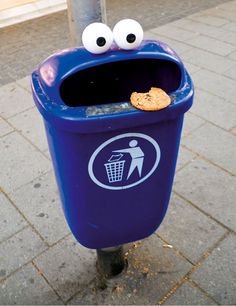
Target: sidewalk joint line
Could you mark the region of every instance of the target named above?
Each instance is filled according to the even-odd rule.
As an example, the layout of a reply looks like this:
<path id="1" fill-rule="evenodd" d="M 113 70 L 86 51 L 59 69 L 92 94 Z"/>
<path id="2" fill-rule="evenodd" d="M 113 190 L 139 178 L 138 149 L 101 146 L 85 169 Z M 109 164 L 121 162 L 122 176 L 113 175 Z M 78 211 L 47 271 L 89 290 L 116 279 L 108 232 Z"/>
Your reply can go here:
<path id="1" fill-rule="evenodd" d="M 224 168 L 218 164 L 217 164 L 211 160 L 197 152 L 192 150 L 192 149 L 182 143 L 181 145 L 182 147 L 191 151 L 191 153 L 193 153 L 197 155 L 197 158 L 199 158 L 205 161 L 206 161 L 212 165 L 216 167 L 229 175 L 234 178 L 236 178 L 236 175 L 228 170 Z"/>
<path id="2" fill-rule="evenodd" d="M 188 203 L 199 211 L 212 220 L 222 227 L 230 233 L 236 234 L 235 231 L 230 228 L 222 223 L 218 220 L 206 212 L 202 209 L 200 208 L 194 203 L 183 196 L 178 192 L 174 189 L 173 188 L 173 193 L 175 194 L 186 202 Z"/>
<path id="3" fill-rule="evenodd" d="M 32 261 L 32 265 L 34 266 L 38 273 L 45 281 L 52 290 L 63 304 L 65 305 L 65 302 L 64 301 L 54 288 L 50 283 L 46 277 L 36 264 L 33 259 Z"/>

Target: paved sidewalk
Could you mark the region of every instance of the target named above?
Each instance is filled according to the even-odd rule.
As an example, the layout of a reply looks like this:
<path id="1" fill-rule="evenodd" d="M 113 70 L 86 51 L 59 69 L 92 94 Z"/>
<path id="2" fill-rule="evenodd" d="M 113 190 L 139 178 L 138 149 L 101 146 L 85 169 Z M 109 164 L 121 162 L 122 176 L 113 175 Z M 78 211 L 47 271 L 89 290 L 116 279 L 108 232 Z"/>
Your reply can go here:
<path id="1" fill-rule="evenodd" d="M 187 114 L 185 119 L 177 170 L 169 209 L 163 223 L 154 235 L 147 239 L 127 246 L 128 268 L 123 274 L 107 282 L 107 288 L 100 289 L 96 273 L 95 263 L 96 257 L 95 252 L 80 246 L 72 236 L 65 222 L 62 212 L 43 129 L 42 121 L 32 101 L 28 76 L 19 80 L 0 87 L 0 205 L 0 304 L 104 304 L 231 305 L 236 305 L 236 217 L 235 210 L 236 186 L 236 1 L 232 1 L 150 30 L 146 33 L 146 37 L 155 38 L 168 43 L 179 53 L 192 76 L 196 87 L 196 95 L 193 107 Z"/>
<path id="2" fill-rule="evenodd" d="M 70 44 L 67 11 L 63 11 L 58 13 L 53 14 L 15 25 L 0 29 L 0 61 L 1 65 L 0 74 L 0 85 L 4 85 L 8 83 L 24 77 L 30 74 L 34 68 L 44 59 L 57 50 L 68 48 Z M 123 18 L 133 18 L 139 21 L 145 30 L 147 30 L 167 23 L 199 11 L 227 1 L 229 0 L 173 0 L 169 1 L 163 0 L 148 0 L 148 7 L 146 0 L 138 0 L 134 1 L 122 0 L 106 0 L 107 8 L 108 25 L 112 27 L 115 23 Z"/>

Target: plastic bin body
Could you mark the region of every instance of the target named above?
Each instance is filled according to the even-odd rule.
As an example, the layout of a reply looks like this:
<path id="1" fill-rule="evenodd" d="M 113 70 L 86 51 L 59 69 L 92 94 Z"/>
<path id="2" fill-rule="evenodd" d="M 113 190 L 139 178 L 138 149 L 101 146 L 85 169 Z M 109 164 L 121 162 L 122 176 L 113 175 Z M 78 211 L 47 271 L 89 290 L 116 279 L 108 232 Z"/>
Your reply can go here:
<path id="1" fill-rule="evenodd" d="M 174 175 L 184 114 L 192 106 L 193 92 L 192 81 L 177 54 L 164 43 L 153 41 L 145 41 L 139 49 L 134 51 L 125 51 L 114 49 L 102 55 L 92 55 L 82 48 L 70 49 L 58 53 L 45 60 L 32 75 L 32 87 L 34 100 L 44 119 L 48 142 L 65 215 L 72 232 L 78 241 L 86 247 L 96 249 L 114 246 L 145 238 L 154 232 L 161 223 L 168 206 Z M 131 107 L 129 101 L 130 94 L 134 91 L 145 92 L 153 86 L 162 88 L 170 94 L 173 101 L 167 108 L 156 112 L 144 112 Z"/>

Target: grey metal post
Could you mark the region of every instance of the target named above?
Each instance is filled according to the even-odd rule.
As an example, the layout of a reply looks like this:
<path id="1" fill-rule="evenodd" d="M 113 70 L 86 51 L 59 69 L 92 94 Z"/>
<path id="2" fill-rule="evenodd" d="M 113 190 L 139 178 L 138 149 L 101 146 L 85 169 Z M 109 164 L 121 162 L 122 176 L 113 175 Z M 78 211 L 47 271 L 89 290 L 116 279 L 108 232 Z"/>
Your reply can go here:
<path id="1" fill-rule="evenodd" d="M 110 278 L 115 276 L 121 273 L 125 267 L 126 263 L 124 255 L 124 250 L 122 245 L 120 246 L 112 247 L 108 248 L 100 249 L 97 250 L 97 265 L 98 271 L 101 275 L 102 277 L 106 278 Z"/>
<path id="2" fill-rule="evenodd" d="M 106 0 L 67 0 L 68 10 L 69 25 L 70 29 L 71 37 L 73 45 L 77 45 L 77 46 L 81 45 L 81 41 L 82 33 L 86 26 L 94 22 L 102 22 L 106 23 Z"/>

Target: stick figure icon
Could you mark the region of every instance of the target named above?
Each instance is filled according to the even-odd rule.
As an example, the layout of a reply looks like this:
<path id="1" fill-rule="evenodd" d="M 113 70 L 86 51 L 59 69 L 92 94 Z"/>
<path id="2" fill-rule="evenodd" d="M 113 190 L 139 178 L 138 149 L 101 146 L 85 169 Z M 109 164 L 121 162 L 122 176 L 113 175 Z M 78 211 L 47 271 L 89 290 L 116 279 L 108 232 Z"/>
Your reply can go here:
<path id="1" fill-rule="evenodd" d="M 138 141 L 136 140 L 131 140 L 129 143 L 129 148 L 118 150 L 113 151 L 113 152 L 126 153 L 130 154 L 131 158 L 132 159 L 127 177 L 127 181 L 129 178 L 136 168 L 137 168 L 139 175 L 139 177 L 141 177 L 143 164 L 144 160 L 144 153 L 140 147 L 138 145 Z"/>

